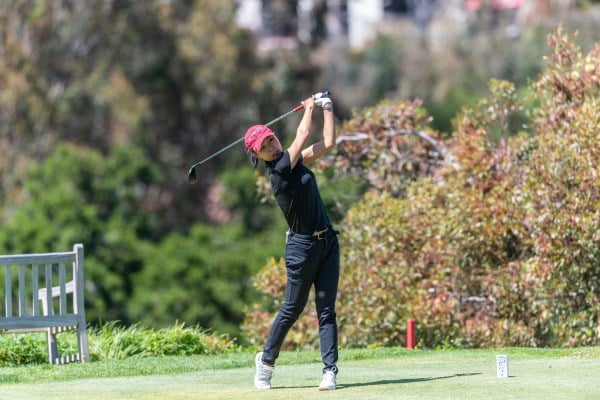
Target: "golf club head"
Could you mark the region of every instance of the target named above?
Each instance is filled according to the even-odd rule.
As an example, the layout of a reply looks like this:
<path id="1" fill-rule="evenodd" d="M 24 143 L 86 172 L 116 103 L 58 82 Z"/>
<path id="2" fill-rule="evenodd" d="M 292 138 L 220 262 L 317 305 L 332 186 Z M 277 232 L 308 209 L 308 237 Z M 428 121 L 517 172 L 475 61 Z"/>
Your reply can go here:
<path id="1" fill-rule="evenodd" d="M 188 181 L 189 183 L 193 183 L 195 182 L 197 178 L 196 175 L 196 167 L 195 165 L 191 167 L 188 172 Z"/>

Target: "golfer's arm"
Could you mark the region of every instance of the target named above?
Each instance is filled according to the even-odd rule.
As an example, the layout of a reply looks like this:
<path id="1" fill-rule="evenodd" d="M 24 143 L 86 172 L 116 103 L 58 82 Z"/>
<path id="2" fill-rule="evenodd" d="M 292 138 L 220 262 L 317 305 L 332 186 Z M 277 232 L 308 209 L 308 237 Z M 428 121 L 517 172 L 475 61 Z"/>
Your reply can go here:
<path id="1" fill-rule="evenodd" d="M 333 149 L 336 144 L 336 136 L 334 122 L 334 116 L 332 110 L 324 110 L 323 113 L 324 117 L 323 134 L 323 139 L 313 144 L 302 151 L 303 163 L 307 164 L 319 158 Z"/>
<path id="2" fill-rule="evenodd" d="M 302 150 L 306 144 L 311 131 L 312 117 L 312 113 L 314 105 L 306 105 L 303 116 L 298 126 L 295 139 L 294 140 L 288 149 L 288 151 L 290 158 L 291 168 L 294 168 L 301 155 L 303 156 L 303 152 Z"/>

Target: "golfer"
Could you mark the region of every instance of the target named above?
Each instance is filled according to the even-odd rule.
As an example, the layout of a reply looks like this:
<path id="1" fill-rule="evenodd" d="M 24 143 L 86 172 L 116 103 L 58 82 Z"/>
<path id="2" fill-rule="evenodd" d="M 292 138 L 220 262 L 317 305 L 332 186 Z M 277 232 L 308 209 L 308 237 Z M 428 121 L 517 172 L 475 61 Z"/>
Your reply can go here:
<path id="1" fill-rule="evenodd" d="M 316 309 L 318 316 L 321 356 L 324 364 L 322 380 L 318 390 L 332 390 L 336 388 L 338 349 L 338 331 L 335 308 L 339 276 L 339 247 L 337 235 L 330 222 L 313 173 L 305 166 L 331 150 L 336 142 L 332 99 L 324 91 L 302 101 L 304 112 L 292 144 L 285 150 L 273 132 L 266 125 L 256 125 L 249 128 L 244 137 L 247 150 L 251 153 L 254 168 L 260 158 L 265 162 L 275 199 L 286 219 L 289 229 L 286 234 L 285 261 L 287 273 L 287 281 L 284 301 L 272 325 L 264 350 L 256 355 L 255 361 L 256 371 L 254 379 L 255 386 L 260 389 L 270 389 L 274 366 L 286 335 L 305 307 L 310 290 L 314 285 Z M 323 109 L 323 139 L 307 146 L 311 131 L 312 115 L 315 105 Z"/>

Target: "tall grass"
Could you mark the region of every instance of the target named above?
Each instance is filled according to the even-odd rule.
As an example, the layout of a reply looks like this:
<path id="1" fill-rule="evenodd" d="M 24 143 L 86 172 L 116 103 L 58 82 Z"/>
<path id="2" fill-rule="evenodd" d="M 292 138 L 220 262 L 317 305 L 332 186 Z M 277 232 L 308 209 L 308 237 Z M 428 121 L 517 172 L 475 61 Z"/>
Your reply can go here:
<path id="1" fill-rule="evenodd" d="M 226 335 L 215 333 L 197 326 L 189 327 L 182 323 L 177 323 L 171 327 L 157 330 L 137 325 L 127 327 L 119 326 L 117 322 L 109 322 L 97 327 L 88 329 L 88 337 L 90 356 L 93 361 L 109 359 L 122 359 L 130 357 L 145 357 L 175 355 L 179 356 L 209 354 L 218 354 L 238 352 L 242 349 L 235 340 Z M 10 366 L 47 363 L 47 347 L 45 333 L 25 333 L 0 335 L 0 366 Z M 76 352 L 77 339 L 75 332 L 67 332 L 59 335 L 58 340 L 59 352 L 67 354 Z"/>

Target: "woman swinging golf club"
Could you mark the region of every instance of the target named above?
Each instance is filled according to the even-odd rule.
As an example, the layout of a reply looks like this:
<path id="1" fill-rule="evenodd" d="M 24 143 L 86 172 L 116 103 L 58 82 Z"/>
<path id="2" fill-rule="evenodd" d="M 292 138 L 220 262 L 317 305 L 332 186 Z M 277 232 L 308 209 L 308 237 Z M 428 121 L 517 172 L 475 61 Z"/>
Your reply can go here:
<path id="1" fill-rule="evenodd" d="M 265 162 L 276 202 L 282 211 L 289 227 L 284 255 L 287 272 L 287 282 L 284 301 L 272 325 L 264 350 L 256 355 L 255 362 L 256 370 L 254 380 L 256 388 L 270 389 L 274 366 L 286 335 L 305 307 L 311 287 L 315 287 L 315 300 L 318 317 L 321 354 L 324 365 L 322 379 L 318 390 L 332 390 L 336 388 L 338 349 L 338 331 L 335 308 L 339 276 L 339 247 L 337 235 L 330 222 L 313 173 L 305 166 L 330 151 L 336 144 L 332 99 L 327 91 L 310 97 L 303 101 L 304 112 L 292 144 L 285 150 L 273 132 L 266 125 L 256 125 L 249 128 L 244 137 L 246 149 L 251 153 L 254 168 L 260 158 Z M 323 109 L 323 139 L 307 146 L 307 142 L 311 133 L 312 113 L 315 105 Z"/>

